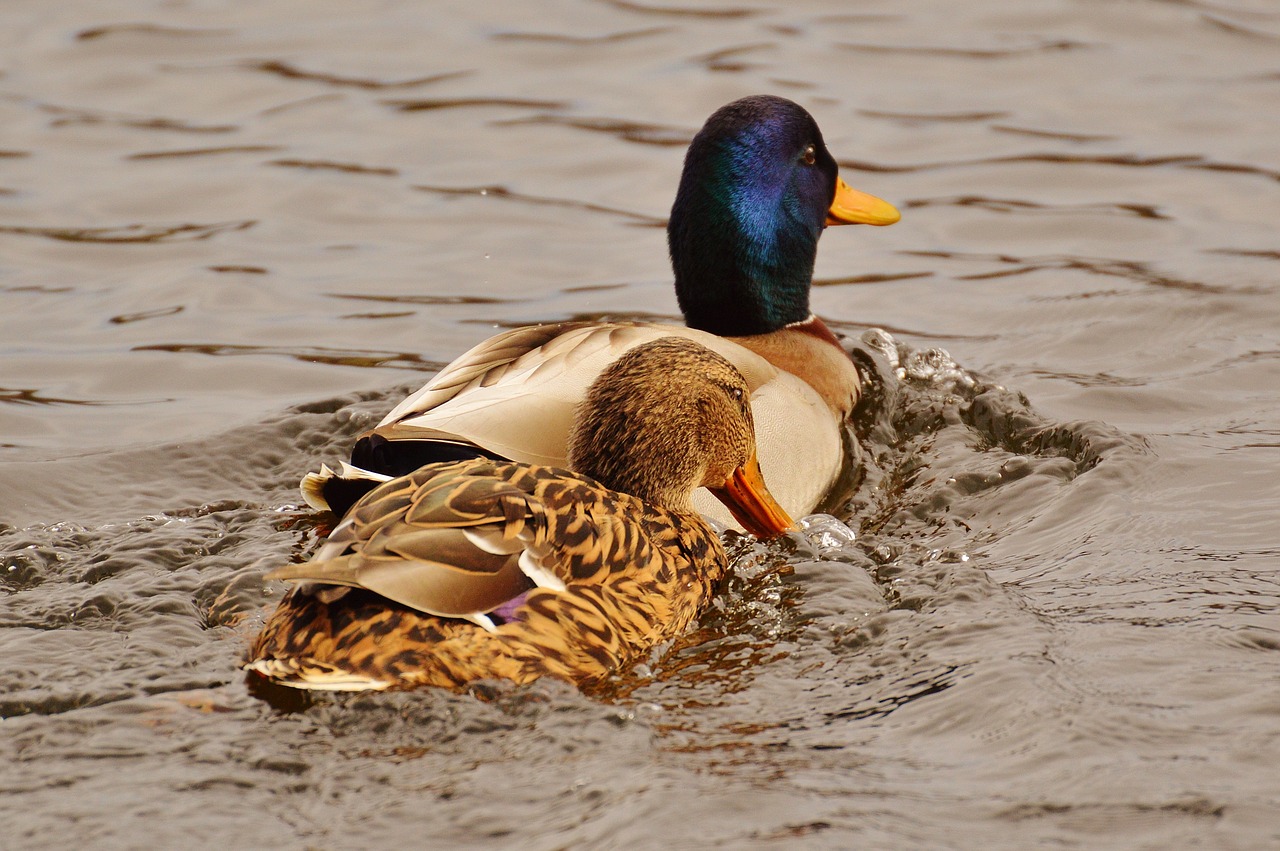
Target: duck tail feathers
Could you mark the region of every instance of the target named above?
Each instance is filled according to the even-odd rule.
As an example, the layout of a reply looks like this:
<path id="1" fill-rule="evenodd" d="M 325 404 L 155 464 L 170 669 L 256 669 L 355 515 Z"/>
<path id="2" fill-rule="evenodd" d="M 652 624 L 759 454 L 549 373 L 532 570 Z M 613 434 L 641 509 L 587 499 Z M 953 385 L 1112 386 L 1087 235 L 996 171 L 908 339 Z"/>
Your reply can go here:
<path id="1" fill-rule="evenodd" d="M 344 461 L 337 472 L 322 464 L 321 471 L 308 473 L 301 481 L 300 489 L 303 500 L 312 508 L 319 511 L 331 511 L 341 517 L 359 497 L 376 485 L 391 480 L 392 477 L 354 466 Z M 349 495 L 358 491 L 353 498 Z"/>

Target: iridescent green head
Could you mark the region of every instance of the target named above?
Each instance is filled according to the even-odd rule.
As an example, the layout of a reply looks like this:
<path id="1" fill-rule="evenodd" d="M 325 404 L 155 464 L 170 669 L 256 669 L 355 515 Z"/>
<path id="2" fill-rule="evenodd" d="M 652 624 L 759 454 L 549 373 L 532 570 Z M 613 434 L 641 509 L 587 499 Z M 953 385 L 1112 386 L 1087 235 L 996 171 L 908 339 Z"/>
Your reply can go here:
<path id="1" fill-rule="evenodd" d="M 818 240 L 826 224 L 862 222 L 885 225 L 897 220 L 897 211 L 881 200 L 849 190 L 839 179 L 837 164 L 825 146 L 820 129 L 808 112 L 790 100 L 772 96 L 752 96 L 717 109 L 691 143 L 668 226 L 668 238 L 679 303 L 689 326 L 726 336 L 764 334 L 810 317 L 809 296 Z"/>

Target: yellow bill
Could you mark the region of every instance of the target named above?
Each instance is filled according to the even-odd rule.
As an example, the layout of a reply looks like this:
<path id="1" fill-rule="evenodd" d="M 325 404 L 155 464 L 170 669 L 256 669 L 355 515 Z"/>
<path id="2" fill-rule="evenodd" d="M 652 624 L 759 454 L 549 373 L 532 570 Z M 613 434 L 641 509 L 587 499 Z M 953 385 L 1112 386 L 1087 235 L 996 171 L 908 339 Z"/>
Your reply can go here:
<path id="1" fill-rule="evenodd" d="M 837 176 L 835 197 L 827 213 L 826 225 L 857 224 L 867 224 L 881 226 L 894 224 L 900 220 L 900 213 L 893 205 L 875 196 L 855 190 Z"/>

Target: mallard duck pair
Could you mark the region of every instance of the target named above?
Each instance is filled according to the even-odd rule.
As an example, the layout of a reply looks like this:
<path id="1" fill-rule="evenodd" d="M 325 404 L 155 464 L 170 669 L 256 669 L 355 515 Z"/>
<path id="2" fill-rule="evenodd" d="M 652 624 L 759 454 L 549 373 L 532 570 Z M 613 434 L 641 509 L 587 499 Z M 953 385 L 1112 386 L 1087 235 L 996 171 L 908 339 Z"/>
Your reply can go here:
<path id="1" fill-rule="evenodd" d="M 311 563 L 278 571 L 277 577 L 303 583 L 286 597 L 252 648 L 247 667 L 286 684 L 343 689 L 430 684 L 453 686 L 488 676 L 524 682 L 546 674 L 583 683 L 606 676 L 652 646 L 683 631 L 704 608 L 726 567 L 724 551 L 698 512 L 716 513 L 691 497 L 698 486 L 717 487 L 733 518 L 754 535 L 776 535 L 817 504 L 838 473 L 842 458 L 841 425 L 859 398 L 858 374 L 829 328 L 808 309 L 817 240 L 829 223 L 891 224 L 899 217 L 893 206 L 845 185 L 811 115 L 789 100 L 762 96 L 736 101 L 713 114 L 690 146 L 668 230 L 678 300 L 689 327 L 644 323 L 567 323 L 518 329 L 494 337 L 463 355 L 362 437 L 340 476 L 325 470 L 304 479 L 303 494 L 314 507 L 349 513 Z M 773 494 L 743 465 L 743 432 Z M 585 441 L 592 422 L 608 440 Z M 705 400 L 746 399 L 736 408 Z"/>
<path id="2" fill-rule="evenodd" d="M 860 396 L 856 368 L 826 325 L 810 311 L 809 298 L 818 239 L 826 226 L 853 223 L 885 225 L 898 221 L 898 210 L 882 200 L 853 190 L 844 182 L 813 118 L 799 105 L 779 97 L 759 96 L 736 101 L 715 112 L 691 142 L 667 230 L 677 298 L 688 327 L 655 323 L 571 322 L 514 329 L 490 338 L 459 357 L 427 385 L 394 408 L 379 425 L 357 442 L 351 464 L 338 476 L 325 471 L 306 480 L 303 493 L 312 507 L 343 513 L 374 477 L 406 475 L 425 463 L 481 456 L 563 467 L 574 408 L 596 376 L 626 349 L 663 336 L 680 334 L 718 352 L 742 372 L 750 387 L 763 473 L 782 506 L 795 516 L 810 514 L 833 484 L 845 457 L 841 426 Z M 694 503 L 721 523 L 733 522 L 712 500 Z"/>
<path id="3" fill-rule="evenodd" d="M 456 687 L 476 679 L 498 677 L 521 683 L 546 675 L 579 682 L 602 680 L 651 647 L 683 632 L 701 612 L 727 568 L 721 541 L 690 503 L 695 488 L 711 488 L 747 529 L 760 536 L 778 535 L 792 525 L 760 479 L 746 381 L 727 361 L 692 341 L 670 336 L 632 348 L 607 367 L 588 392 L 570 438 L 570 466 L 576 471 L 488 459 L 432 464 L 378 486 L 360 500 L 310 562 L 277 570 L 269 577 L 302 583 L 282 601 L 251 649 L 249 668 L 287 685 L 344 690 L 425 685 Z"/>

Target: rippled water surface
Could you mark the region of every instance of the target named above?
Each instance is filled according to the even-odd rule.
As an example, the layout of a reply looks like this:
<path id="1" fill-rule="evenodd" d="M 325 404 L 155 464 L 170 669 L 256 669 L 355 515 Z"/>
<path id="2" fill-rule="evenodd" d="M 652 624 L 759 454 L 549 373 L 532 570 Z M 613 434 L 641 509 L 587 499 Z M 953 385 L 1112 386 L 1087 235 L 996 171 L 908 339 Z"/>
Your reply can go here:
<path id="1" fill-rule="evenodd" d="M 798 3 L 624 0 L 463 3 L 8 1 L 0 6 L 0 655 L 0 802 L 8 847 L 621 847 L 1273 847 L 1280 843 L 1280 492 L 1280 8 L 1268 0 Z M 677 319 L 662 231 L 687 141 L 714 107 L 757 91 L 788 95 L 814 112 L 848 182 L 898 203 L 904 219 L 891 229 L 840 228 L 823 237 L 814 302 L 874 379 L 855 428 L 867 463 L 826 506 L 859 532 L 855 543 L 809 535 L 767 548 L 734 541 L 738 574 L 695 634 L 608 693 L 584 695 L 567 686 L 318 698 L 251 689 L 236 668 L 244 645 L 284 589 L 261 574 L 316 547 L 319 517 L 300 508 L 294 483 L 459 352 L 503 326 L 596 315 Z"/>

